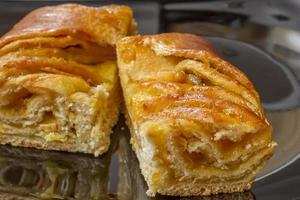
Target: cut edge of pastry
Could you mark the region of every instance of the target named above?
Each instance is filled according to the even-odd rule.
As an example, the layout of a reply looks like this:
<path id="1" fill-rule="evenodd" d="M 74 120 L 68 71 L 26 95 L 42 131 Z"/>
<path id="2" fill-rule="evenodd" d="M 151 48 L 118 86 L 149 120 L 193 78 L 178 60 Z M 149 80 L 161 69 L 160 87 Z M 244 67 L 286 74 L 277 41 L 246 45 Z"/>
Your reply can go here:
<path id="1" fill-rule="evenodd" d="M 23 135 L 19 133 L 26 129 L 22 128 L 15 128 L 2 122 L 0 124 L 0 144 L 9 144 L 13 146 L 26 147 L 31 147 L 39 149 L 74 152 L 79 152 L 83 153 L 94 154 L 94 156 L 98 156 L 104 153 L 108 150 L 110 143 L 110 136 L 113 126 L 115 126 L 118 121 L 122 99 L 120 95 L 121 90 L 118 81 L 116 82 L 106 98 L 99 99 L 95 99 L 96 102 L 101 100 L 102 109 L 93 110 L 92 112 L 101 112 L 96 117 L 95 124 L 88 124 L 84 123 L 86 115 L 81 115 L 82 120 L 82 125 L 78 123 L 77 126 L 91 126 L 89 132 L 85 132 L 78 136 L 76 133 L 72 132 L 63 133 L 58 131 L 49 132 L 47 123 L 45 126 L 45 131 L 37 131 L 42 128 L 40 125 L 27 131 L 23 131 L 25 134 Z M 49 128 L 51 131 L 51 122 Z M 81 104 L 85 107 L 87 105 Z M 92 107 L 88 108 L 92 110 Z M 92 114 L 96 116 L 96 113 Z M 70 129 L 68 126 L 66 129 Z M 96 131 L 93 131 L 94 127 Z M 10 133 L 7 132 L 8 129 Z"/>

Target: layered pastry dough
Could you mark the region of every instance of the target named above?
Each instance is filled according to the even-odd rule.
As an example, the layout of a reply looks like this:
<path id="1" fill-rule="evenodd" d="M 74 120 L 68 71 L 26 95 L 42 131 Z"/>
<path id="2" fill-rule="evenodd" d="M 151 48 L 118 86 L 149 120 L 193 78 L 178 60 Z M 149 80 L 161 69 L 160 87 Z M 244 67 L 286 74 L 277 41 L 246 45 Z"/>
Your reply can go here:
<path id="1" fill-rule="evenodd" d="M 148 186 L 147 194 L 151 196 L 157 194 L 188 196 L 193 195 L 207 195 L 219 193 L 238 192 L 249 189 L 257 173 L 272 154 L 274 144 L 272 140 L 272 129 L 266 118 L 258 95 L 249 79 L 239 70 L 231 64 L 219 57 L 211 45 L 200 37 L 188 34 L 170 33 L 168 34 L 126 37 L 117 42 L 117 52 L 119 72 L 127 110 L 127 121 L 131 130 L 131 143 L 140 163 L 140 167 Z"/>
<path id="2" fill-rule="evenodd" d="M 9 143 L 16 146 L 30 147 L 77 152 L 92 153 L 96 156 L 101 154 L 108 149 L 111 129 L 116 122 L 118 118 L 121 99 L 120 90 L 117 74 L 115 44 L 118 39 L 134 33 L 135 25 L 131 8 L 124 6 L 106 6 L 98 8 L 83 6 L 76 4 L 66 4 L 57 6 L 45 7 L 35 10 L 27 15 L 6 34 L 0 40 L 0 144 Z"/>

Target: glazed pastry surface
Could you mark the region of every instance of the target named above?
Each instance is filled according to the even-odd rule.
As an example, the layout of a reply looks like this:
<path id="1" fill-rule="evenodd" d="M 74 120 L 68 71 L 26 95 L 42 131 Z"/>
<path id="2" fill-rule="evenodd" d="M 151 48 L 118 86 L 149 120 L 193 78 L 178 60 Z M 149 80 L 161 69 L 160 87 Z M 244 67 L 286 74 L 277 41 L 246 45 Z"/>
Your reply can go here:
<path id="1" fill-rule="evenodd" d="M 27 15 L 0 39 L 0 143 L 4 144 L 9 143 L 16 146 L 32 147 L 52 150 L 91 153 L 97 156 L 107 151 L 110 142 L 109 138 L 112 126 L 117 122 L 121 99 L 120 88 L 117 74 L 115 44 L 118 39 L 134 33 L 135 25 L 132 11 L 129 7 L 112 5 L 97 8 L 84 6 L 76 4 L 62 4 L 64 5 L 44 7 L 33 11 Z"/>
<path id="2" fill-rule="evenodd" d="M 153 196 L 157 193 L 168 195 L 190 196 L 195 195 L 209 195 L 218 193 L 239 192 L 250 189 L 251 185 L 257 173 L 271 156 L 275 143 L 272 142 L 272 128 L 266 118 L 258 94 L 250 80 L 240 70 L 220 57 L 209 43 L 200 37 L 188 34 L 171 33 L 164 34 L 126 37 L 117 42 L 117 53 L 120 78 L 126 105 L 127 122 L 131 130 L 131 143 L 140 163 L 140 167 L 149 188 L 147 194 Z"/>

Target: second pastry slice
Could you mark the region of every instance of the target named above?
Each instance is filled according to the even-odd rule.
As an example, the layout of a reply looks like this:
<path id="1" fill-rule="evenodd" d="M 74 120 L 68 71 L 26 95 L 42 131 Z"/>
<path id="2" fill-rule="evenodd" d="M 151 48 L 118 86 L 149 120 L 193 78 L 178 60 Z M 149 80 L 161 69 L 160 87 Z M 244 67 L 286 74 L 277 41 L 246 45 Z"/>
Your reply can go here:
<path id="1" fill-rule="evenodd" d="M 197 36 L 188 34 L 171 33 L 157 35 L 135 36 L 123 38 L 117 43 L 118 65 L 127 111 L 127 121 L 131 131 L 131 143 L 140 163 L 140 167 L 149 188 L 147 194 L 151 196 L 157 194 L 188 196 L 195 195 L 207 195 L 219 193 L 240 192 L 249 189 L 257 173 L 272 154 L 274 144 L 272 140 L 272 129 L 266 118 L 260 102 L 259 97 L 252 84 L 242 72 L 226 61 L 220 58 L 209 43 Z"/>
<path id="2" fill-rule="evenodd" d="M 109 146 L 111 129 L 118 120 L 120 103 L 122 98 L 117 73 L 116 63 L 115 44 L 117 40 L 134 32 L 135 25 L 132 17 L 133 13 L 129 7 L 121 6 L 88 7 L 76 4 L 64 4 L 64 5 L 44 7 L 33 11 L 27 15 L 9 32 L 0 39 L 0 143 L 5 144 L 9 143 L 16 146 L 32 147 L 52 150 L 91 153 L 97 156 L 106 151 Z"/>

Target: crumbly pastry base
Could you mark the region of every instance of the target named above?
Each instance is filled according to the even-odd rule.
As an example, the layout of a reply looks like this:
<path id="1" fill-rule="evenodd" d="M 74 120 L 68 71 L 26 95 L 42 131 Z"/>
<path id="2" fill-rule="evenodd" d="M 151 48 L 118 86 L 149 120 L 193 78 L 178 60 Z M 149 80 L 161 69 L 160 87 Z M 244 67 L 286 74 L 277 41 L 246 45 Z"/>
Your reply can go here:
<path id="1" fill-rule="evenodd" d="M 230 183 L 210 184 L 183 184 L 176 186 L 168 188 L 160 188 L 157 192 L 164 195 L 175 196 L 200 196 L 198 195 L 206 196 L 221 193 L 243 192 L 250 189 L 252 183 L 250 182 L 238 182 L 234 183 Z M 150 192 L 146 192 L 149 196 L 153 196 L 155 195 Z"/>
<path id="2" fill-rule="evenodd" d="M 43 139 L 39 137 L 26 137 L 9 135 L 5 135 L 2 133 L 0 133 L 0 144 L 5 145 L 5 144 L 9 144 L 13 146 L 22 147 L 26 147 L 39 149 L 48 150 L 63 151 L 74 152 L 78 152 L 91 154 L 95 154 L 96 151 L 98 153 L 94 156 L 96 156 L 100 155 L 107 151 L 109 147 L 110 144 L 109 139 L 109 134 L 107 137 L 106 141 L 109 141 L 96 150 L 89 147 L 89 145 L 83 144 L 79 144 L 74 141 L 75 142 L 66 141 L 68 142 L 58 142 L 52 141 L 50 142 Z"/>

